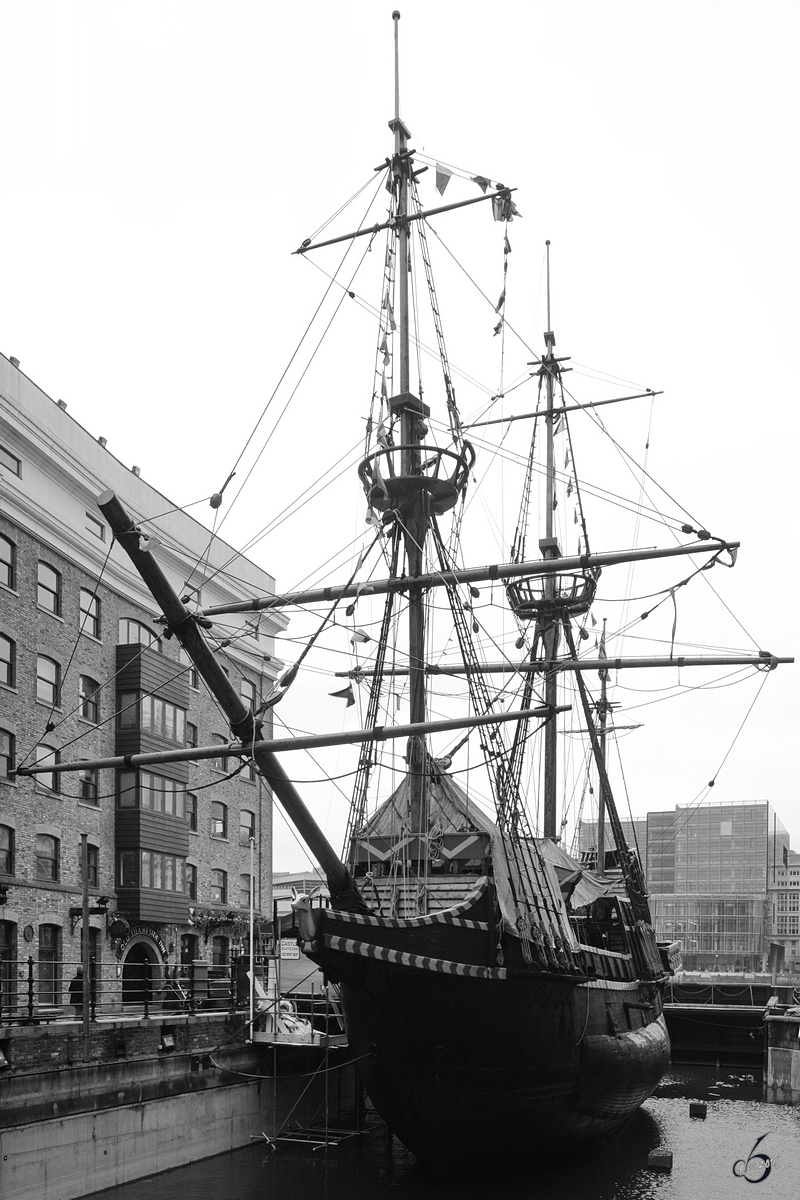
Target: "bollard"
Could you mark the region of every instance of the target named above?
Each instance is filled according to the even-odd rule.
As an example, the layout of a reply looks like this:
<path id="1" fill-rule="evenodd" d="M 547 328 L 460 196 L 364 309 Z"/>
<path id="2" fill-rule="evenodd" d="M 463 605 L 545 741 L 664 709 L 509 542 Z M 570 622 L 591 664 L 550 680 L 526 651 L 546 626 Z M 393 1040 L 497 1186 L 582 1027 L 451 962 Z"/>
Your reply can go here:
<path id="1" fill-rule="evenodd" d="M 707 1104 L 702 1102 L 690 1102 L 689 1109 L 689 1114 L 691 1118 L 705 1119 L 707 1115 Z"/>

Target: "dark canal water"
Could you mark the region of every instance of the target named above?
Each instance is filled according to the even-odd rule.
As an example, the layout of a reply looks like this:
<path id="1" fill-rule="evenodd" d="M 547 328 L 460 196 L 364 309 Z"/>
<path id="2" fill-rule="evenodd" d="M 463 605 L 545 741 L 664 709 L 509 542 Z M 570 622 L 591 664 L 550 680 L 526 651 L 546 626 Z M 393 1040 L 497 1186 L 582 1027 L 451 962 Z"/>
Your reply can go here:
<path id="1" fill-rule="evenodd" d="M 379 1129 L 327 1151 L 292 1145 L 272 1151 L 262 1143 L 93 1195 L 92 1200 L 339 1200 L 482 1200 L 494 1197 L 513 1200 L 800 1200 L 800 1110 L 761 1102 L 761 1084 L 740 1073 L 719 1072 L 711 1068 L 674 1068 L 654 1095 L 624 1129 L 602 1143 L 565 1155 L 544 1151 L 520 1172 L 505 1173 L 500 1162 L 492 1175 L 442 1185 L 425 1174 L 403 1148 Z M 673 1152 L 672 1173 L 655 1173 L 647 1168 L 648 1153 L 661 1148 Z M 705 1121 L 689 1117 L 689 1099 L 708 1100 L 708 1112 Z M 763 1179 L 764 1161 L 753 1157 L 744 1174 L 733 1174 L 736 1162 L 741 1172 L 752 1151 L 767 1155 L 772 1165 Z"/>

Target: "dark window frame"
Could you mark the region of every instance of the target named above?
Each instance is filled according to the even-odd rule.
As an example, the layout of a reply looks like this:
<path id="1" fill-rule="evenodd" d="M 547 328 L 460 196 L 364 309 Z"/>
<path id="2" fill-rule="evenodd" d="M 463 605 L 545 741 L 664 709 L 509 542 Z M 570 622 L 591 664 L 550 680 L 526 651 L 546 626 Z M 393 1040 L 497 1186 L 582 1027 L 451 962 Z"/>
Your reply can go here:
<path id="1" fill-rule="evenodd" d="M 4 729 L 0 729 L 0 778 L 8 779 L 15 766 L 15 736 L 11 731 Z"/>
<path id="2" fill-rule="evenodd" d="M 16 544 L 11 539 L 4 535 L 0 535 L 0 572 L 6 576 L 0 579 L 0 583 L 12 591 L 16 591 Z M 8 551 L 7 557 L 1 553 L 5 547 Z"/>
<path id="3" fill-rule="evenodd" d="M 45 560 L 39 560 L 37 570 L 37 606 L 44 611 L 50 612 L 54 616 L 61 617 L 63 604 L 63 580 L 62 573 Z M 47 573 L 53 577 L 48 579 Z"/>
<path id="4" fill-rule="evenodd" d="M 99 700 L 100 684 L 90 676 L 83 675 L 79 676 L 79 695 L 80 705 L 79 716 L 95 725 L 99 724 L 100 711 L 99 706 Z"/>
<path id="5" fill-rule="evenodd" d="M 58 662 L 46 655 L 37 654 L 36 673 L 36 699 L 53 708 L 59 708 L 61 696 L 61 668 Z M 54 669 L 52 679 L 41 673 L 41 664 L 50 664 Z M 47 695 L 41 694 L 46 689 Z"/>
<path id="6" fill-rule="evenodd" d="M 210 903 L 224 905 L 228 903 L 227 899 L 228 891 L 228 872 L 221 868 L 216 868 L 211 870 L 210 875 Z"/>
<path id="7" fill-rule="evenodd" d="M 5 644 L 8 648 L 8 654 L 0 656 L 0 662 L 3 666 L 3 673 L 6 677 L 0 680 L 6 686 L 12 688 L 16 688 L 16 642 L 6 634 L 0 634 L 0 649 Z"/>
<path id="8" fill-rule="evenodd" d="M 79 595 L 80 617 L 80 632 L 88 635 L 99 640 L 102 626 L 101 622 L 102 606 L 100 598 L 92 591 L 86 588 L 81 588 Z"/>
<path id="9" fill-rule="evenodd" d="M 21 468 L 22 464 L 22 460 L 10 451 L 4 445 L 0 445 L 0 467 L 5 467 L 13 473 L 16 477 L 21 478 L 22 474 Z"/>
<path id="10" fill-rule="evenodd" d="M 35 842 L 35 878 L 40 881 L 59 882 L 61 873 L 61 839 L 52 834 L 37 834 Z M 43 844 L 45 840 L 53 844 L 48 847 Z M 45 864 L 51 865 L 45 871 Z M 48 854 L 47 849 L 52 849 L 52 853 Z"/>
<path id="11" fill-rule="evenodd" d="M 15 831 L 14 827 L 6 825 L 0 825 L 0 874 L 4 874 L 12 876 L 15 874 Z"/>
<path id="12" fill-rule="evenodd" d="M 211 832 L 210 836 L 214 838 L 224 839 L 228 839 L 229 817 L 229 806 L 221 801 L 212 801 L 211 806 Z"/>

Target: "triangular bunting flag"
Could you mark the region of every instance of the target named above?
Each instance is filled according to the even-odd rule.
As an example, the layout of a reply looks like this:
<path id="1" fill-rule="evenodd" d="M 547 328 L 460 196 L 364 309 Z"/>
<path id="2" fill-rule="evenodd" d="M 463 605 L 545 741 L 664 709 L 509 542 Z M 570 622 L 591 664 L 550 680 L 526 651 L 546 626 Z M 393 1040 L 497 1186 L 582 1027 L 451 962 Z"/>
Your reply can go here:
<path id="1" fill-rule="evenodd" d="M 478 175 L 474 177 L 471 177 L 471 181 L 477 184 L 485 194 L 490 183 L 490 180 L 482 176 Z"/>
<path id="2" fill-rule="evenodd" d="M 346 688 L 340 690 L 329 694 L 331 697 L 345 699 L 347 703 L 345 707 L 349 707 L 355 704 L 355 700 L 353 692 L 352 684 L 348 684 Z"/>
<path id="3" fill-rule="evenodd" d="M 437 162 L 435 169 L 436 177 L 436 189 L 442 196 L 452 176 L 452 172 Z"/>
<path id="4" fill-rule="evenodd" d="M 493 336 L 497 336 L 501 332 L 504 322 L 504 318 L 501 318 L 500 320 L 494 328 L 493 332 Z"/>
<path id="5" fill-rule="evenodd" d="M 393 313 L 392 305 L 389 303 L 386 310 L 387 312 L 387 318 L 390 328 L 392 332 L 396 331 L 397 326 L 396 325 Z"/>
<path id="6" fill-rule="evenodd" d="M 507 254 L 511 253 L 511 248 L 509 240 L 507 234 L 504 237 L 504 253 Z"/>
<path id="7" fill-rule="evenodd" d="M 506 294 L 505 287 L 502 292 L 495 308 L 495 312 L 498 313 L 505 302 Z"/>

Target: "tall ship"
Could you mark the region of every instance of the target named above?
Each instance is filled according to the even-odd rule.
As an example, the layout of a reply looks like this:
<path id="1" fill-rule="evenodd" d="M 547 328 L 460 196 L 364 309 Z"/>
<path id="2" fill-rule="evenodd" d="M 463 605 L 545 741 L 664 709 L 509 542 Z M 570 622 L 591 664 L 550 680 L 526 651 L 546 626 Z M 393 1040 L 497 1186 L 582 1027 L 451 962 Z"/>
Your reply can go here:
<path id="1" fill-rule="evenodd" d="M 551 322 L 549 244 L 546 253 L 546 319 L 540 353 L 526 350 L 519 380 L 464 416 L 445 339 L 446 323 L 434 282 L 432 242 L 448 213 L 479 204 L 502 266 L 502 294 L 487 298 L 484 330 L 498 348 L 510 337 L 506 285 L 518 199 L 514 189 L 416 154 L 400 111 L 395 12 L 395 101 L 391 151 L 376 172 L 384 213 L 367 212 L 356 230 L 304 241 L 296 253 L 307 260 L 327 246 L 360 246 L 375 268 L 380 298 L 369 311 L 374 323 L 374 376 L 367 407 L 346 388 L 334 397 L 341 416 L 366 431 L 356 472 L 366 529 L 346 569 L 330 582 L 225 608 L 205 609 L 174 593 L 136 523 L 110 492 L 97 501 L 115 535 L 151 588 L 167 630 L 187 651 L 230 722 L 232 742 L 207 750 L 253 760 L 326 877 L 328 906 L 299 901 L 304 950 L 339 990 L 349 1044 L 370 1100 L 406 1148 L 443 1175 L 603 1136 L 619 1127 L 653 1092 L 671 1060 L 662 989 L 679 962 L 679 946 L 656 940 L 643 865 L 617 808 L 609 752 L 614 729 L 611 675 L 624 670 L 725 663 L 767 671 L 783 661 L 765 653 L 716 655 L 611 656 L 593 609 L 601 593 L 601 573 L 656 559 L 681 568 L 676 586 L 718 564 L 732 565 L 738 546 L 688 522 L 666 526 L 677 536 L 667 546 L 599 551 L 590 543 L 586 489 L 579 467 L 579 420 L 600 424 L 601 405 L 651 395 L 640 392 L 582 404 L 566 386 L 569 359 L 560 353 Z M 230 685 L 214 651 L 215 622 L 249 619 L 271 609 L 309 612 L 319 624 L 272 694 L 250 710 Z M 361 714 L 357 730 L 264 738 L 263 722 L 306 671 L 332 626 L 346 628 L 354 660 L 331 675 L 331 694 Z M 354 779 L 342 852 L 332 847 L 284 765 L 290 750 L 352 746 Z M 567 848 L 563 787 L 571 789 L 571 820 L 590 789 L 597 803 L 592 847 Z M 490 526 L 508 518 L 511 534 L 499 531 L 495 559 L 469 557 L 488 545 L 468 533 L 484 490 Z M 512 426 L 528 438 L 497 488 L 489 479 Z M 361 299 L 355 270 L 335 276 L 343 296 Z M 443 195 L 452 178 L 470 187 L 468 199 Z M 425 334 L 420 314 L 427 297 L 430 314 Z M 440 364 L 428 385 L 428 361 Z"/>

